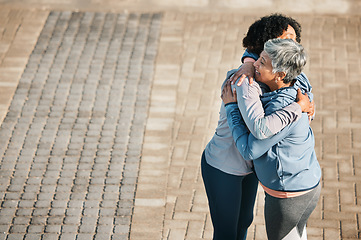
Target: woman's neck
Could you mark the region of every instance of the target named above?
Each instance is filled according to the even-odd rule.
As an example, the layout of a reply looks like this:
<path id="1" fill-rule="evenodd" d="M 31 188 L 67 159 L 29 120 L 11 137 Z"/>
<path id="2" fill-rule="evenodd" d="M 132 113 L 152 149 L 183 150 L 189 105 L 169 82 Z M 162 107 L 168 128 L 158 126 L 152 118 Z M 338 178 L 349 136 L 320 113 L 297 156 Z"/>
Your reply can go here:
<path id="1" fill-rule="evenodd" d="M 276 81 L 278 82 L 273 82 L 275 83 L 271 85 L 273 86 L 269 86 L 270 90 L 273 91 L 283 88 L 291 86 L 291 83 L 287 83 L 286 85 L 283 81 Z"/>

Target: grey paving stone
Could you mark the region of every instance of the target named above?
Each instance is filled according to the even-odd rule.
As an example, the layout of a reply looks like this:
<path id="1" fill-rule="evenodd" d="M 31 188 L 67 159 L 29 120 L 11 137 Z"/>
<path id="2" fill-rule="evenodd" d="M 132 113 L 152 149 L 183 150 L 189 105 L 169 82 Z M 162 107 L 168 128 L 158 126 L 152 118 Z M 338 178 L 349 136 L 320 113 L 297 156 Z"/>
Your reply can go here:
<path id="1" fill-rule="evenodd" d="M 130 208 L 126 208 L 118 207 L 116 211 L 116 213 L 118 216 L 122 216 L 126 217 L 127 216 L 131 216 L 132 212 L 132 209 Z"/>
<path id="2" fill-rule="evenodd" d="M 59 234 L 53 233 L 44 233 L 46 234 L 42 234 L 42 240 L 58 240 L 59 236 Z"/>
<path id="3" fill-rule="evenodd" d="M 44 225 L 46 224 L 47 218 L 44 216 L 33 216 L 31 219 L 31 224 L 34 225 Z M 17 219 L 16 217 L 15 221 Z"/>
<path id="4" fill-rule="evenodd" d="M 61 230 L 62 234 L 67 233 L 72 233 L 76 234 L 78 231 L 79 226 L 75 225 L 62 225 L 62 229 Z"/>
<path id="5" fill-rule="evenodd" d="M 20 209 L 21 208 L 33 208 L 35 204 L 35 202 L 31 200 L 20 200 L 18 205 Z"/>
<path id="6" fill-rule="evenodd" d="M 85 233 L 80 233 L 78 234 L 77 235 L 77 240 L 84 240 L 93 239 L 93 234 Z"/>
<path id="7" fill-rule="evenodd" d="M 43 225 L 30 225 L 29 227 L 28 225 L 27 233 L 43 233 L 45 228 Z"/>
<path id="8" fill-rule="evenodd" d="M 83 223 L 82 224 L 79 228 L 79 233 L 89 233 L 93 234 L 95 232 L 96 228 L 96 224 L 88 225 L 87 225 Z"/>
<path id="9" fill-rule="evenodd" d="M 47 218 L 46 221 L 46 226 L 53 225 L 57 225 L 61 226 L 62 225 L 64 221 L 64 217 L 60 216 L 51 216 Z"/>
<path id="10" fill-rule="evenodd" d="M 109 232 L 108 234 L 104 233 L 97 233 L 94 237 L 95 240 L 104 240 L 102 239 L 106 240 L 111 239 L 111 235 Z"/>
<path id="11" fill-rule="evenodd" d="M 9 226 L 7 225 L 0 225 L 0 234 L 3 234 L 8 232 L 9 228 Z"/>
<path id="12" fill-rule="evenodd" d="M 71 215 L 69 214 L 68 214 L 68 210 L 67 210 L 64 208 L 58 208 L 54 207 L 50 209 L 49 212 L 49 216 L 64 216 L 66 211 L 67 213 L 66 215 Z"/>
<path id="13" fill-rule="evenodd" d="M 123 224 L 125 225 L 118 225 L 114 226 L 114 233 L 117 234 L 124 234 L 124 235 L 128 233 L 129 231 L 129 225 L 127 224 Z"/>
<path id="14" fill-rule="evenodd" d="M 79 225 L 80 223 L 80 219 L 77 217 L 70 216 L 66 216 L 64 219 L 64 224 L 70 224 Z"/>
<path id="15" fill-rule="evenodd" d="M 8 234 L 6 239 L 9 240 L 16 240 L 23 239 L 24 235 L 25 234 L 14 233 L 10 233 L 12 234 Z"/>
<path id="16" fill-rule="evenodd" d="M 37 208 L 32 212 L 32 216 L 48 216 L 49 210 L 48 208 Z"/>
<path id="17" fill-rule="evenodd" d="M 3 211 L 2 210 L 2 214 L 6 214 L 9 211 L 15 211 L 15 210 L 19 203 L 17 200 L 6 200 L 2 202 L 1 206 Z M 12 209 L 14 210 L 9 210 Z"/>
<path id="18" fill-rule="evenodd" d="M 24 234 L 27 230 L 28 225 L 14 225 L 10 228 L 9 233 L 20 233 Z"/>
<path id="19" fill-rule="evenodd" d="M 42 235 L 43 234 L 33 233 L 29 233 L 25 234 L 25 240 L 37 240 L 41 239 Z"/>
<path id="20" fill-rule="evenodd" d="M 26 192 L 22 194 L 21 199 L 24 200 L 35 200 L 37 197 L 37 193 L 35 192 Z"/>
<path id="21" fill-rule="evenodd" d="M 111 239 L 114 240 L 124 240 L 129 239 L 129 238 L 128 234 L 113 234 Z"/>
<path id="22" fill-rule="evenodd" d="M 29 224 L 29 223 L 31 219 L 31 217 L 29 216 L 17 216 L 17 217 L 13 219 L 13 224 L 16 225 L 25 225 Z"/>
<path id="23" fill-rule="evenodd" d="M 35 207 L 38 208 L 50 208 L 52 203 L 52 200 L 48 199 L 50 200 L 37 200 L 35 204 Z"/>
<path id="24" fill-rule="evenodd" d="M 13 219 L 13 216 L 6 215 L 4 216 L 1 215 L 0 221 L 0 225 L 9 225 L 9 223 L 11 223 Z"/>
<path id="25" fill-rule="evenodd" d="M 130 216 L 119 216 L 115 218 L 115 223 L 116 227 L 118 225 L 122 225 L 129 226 L 130 222 L 131 221 Z"/>
<path id="26" fill-rule="evenodd" d="M 77 234 L 73 233 L 63 233 L 61 234 L 59 239 L 62 240 L 75 240 L 77 236 Z"/>

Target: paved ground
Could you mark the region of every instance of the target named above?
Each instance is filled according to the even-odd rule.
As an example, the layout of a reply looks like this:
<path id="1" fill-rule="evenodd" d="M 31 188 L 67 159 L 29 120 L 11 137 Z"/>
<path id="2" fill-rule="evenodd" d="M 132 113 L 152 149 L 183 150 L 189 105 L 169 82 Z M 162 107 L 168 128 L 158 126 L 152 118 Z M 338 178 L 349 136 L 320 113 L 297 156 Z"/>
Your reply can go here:
<path id="1" fill-rule="evenodd" d="M 212 232 L 207 203 L 200 174 L 200 154 L 213 133 L 216 125 L 220 100 L 219 84 L 223 81 L 226 70 L 238 66 L 242 51 L 241 40 L 250 24 L 256 19 L 266 13 L 239 1 L 184 1 L 182 7 L 171 1 L 90 1 L 90 5 L 82 1 L 2 1 L 0 5 L 0 112 L 3 120 L 0 131 L 1 153 L 0 188 L 1 205 L 0 218 L 0 239 L 211 239 Z M 323 172 L 321 199 L 309 222 L 308 231 L 309 239 L 361 239 L 360 213 L 361 183 L 361 138 L 360 75 L 361 18 L 359 14 L 360 2 L 339 0 L 322 6 L 311 1 L 293 10 L 285 9 L 303 25 L 302 42 L 309 54 L 309 63 L 305 71 L 312 81 L 318 113 L 312 124 L 316 137 L 316 150 Z M 263 218 L 263 194 L 260 189 L 255 210 L 256 215 L 247 239 L 266 239 Z M 291 4 L 280 1 L 260 1 L 271 10 L 283 10 L 278 6 Z"/>

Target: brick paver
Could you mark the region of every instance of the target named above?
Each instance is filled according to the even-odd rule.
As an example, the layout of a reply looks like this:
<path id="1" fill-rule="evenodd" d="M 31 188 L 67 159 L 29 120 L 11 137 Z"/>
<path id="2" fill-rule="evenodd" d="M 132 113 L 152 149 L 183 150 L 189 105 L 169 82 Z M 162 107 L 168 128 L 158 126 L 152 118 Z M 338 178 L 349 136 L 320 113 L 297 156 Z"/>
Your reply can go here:
<path id="1" fill-rule="evenodd" d="M 9 9 L 9 2 L 1 12 L 0 45 L 1 91 L 8 94 L 3 96 L 3 112 L 7 113 L 0 130 L 1 165 L 0 174 L 0 239 L 212 239 L 212 230 L 206 198 L 200 173 L 200 155 L 205 145 L 213 134 L 218 118 L 220 86 L 228 69 L 238 66 L 242 52 L 241 41 L 249 25 L 262 14 L 229 11 L 203 12 L 196 9 L 188 13 L 169 9 L 161 14 L 145 12 L 155 8 L 144 3 L 142 8 L 129 2 L 124 4 L 135 11 L 129 13 L 121 8 L 122 3 L 110 1 L 103 9 L 97 2 L 83 7 L 91 12 L 77 12 L 81 2 L 64 3 L 48 0 L 44 6 L 49 9 L 61 7 L 70 11 L 25 10 Z M 302 42 L 308 51 L 309 61 L 305 71 L 312 83 L 317 107 L 316 118 L 312 124 L 316 139 L 316 152 L 323 171 L 321 199 L 309 222 L 308 231 L 309 239 L 360 239 L 360 167 L 361 135 L 360 112 L 361 75 L 360 44 L 361 20 L 357 12 L 361 5 L 350 0 L 345 2 L 334 0 L 334 6 L 344 6 L 329 12 L 335 15 L 320 15 L 320 6 L 315 8 L 317 15 L 305 11 L 297 15 L 293 15 L 303 26 Z M 263 190 L 259 189 L 254 222 L 249 230 L 248 239 L 266 239 L 263 215 Z M 212 1 L 202 6 L 219 6 L 230 3 Z M 352 14 L 344 13 L 353 3 Z M 21 8 L 15 0 L 13 6 Z M 191 3 L 202 5 L 203 1 Z"/>
<path id="2" fill-rule="evenodd" d="M 8 239 L 40 239 L 84 239 L 127 239 L 130 226 L 146 117 L 160 25 L 161 14 L 123 14 L 51 12 L 45 24 L 20 80 L 8 112 L 0 130 L 2 155 L 1 168 L 1 198 L 0 225 L 2 237 Z"/>

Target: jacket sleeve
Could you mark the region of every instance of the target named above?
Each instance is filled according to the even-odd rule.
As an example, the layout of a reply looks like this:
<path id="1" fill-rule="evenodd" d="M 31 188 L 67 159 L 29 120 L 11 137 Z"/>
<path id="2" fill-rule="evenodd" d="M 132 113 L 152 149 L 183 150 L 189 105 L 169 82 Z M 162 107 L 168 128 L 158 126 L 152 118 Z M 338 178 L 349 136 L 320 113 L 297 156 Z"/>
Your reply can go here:
<path id="1" fill-rule="evenodd" d="M 309 81 L 309 80 L 305 74 L 305 73 L 302 72 L 301 74 L 296 77 L 296 81 L 294 85 L 296 89 L 299 88 L 301 89 L 302 93 L 303 93 L 307 92 L 308 96 L 311 102 L 313 100 L 312 87 Z"/>
<path id="2" fill-rule="evenodd" d="M 300 88 L 302 92 L 303 93 L 307 92 L 308 96 L 311 102 L 313 99 L 313 95 L 311 91 L 312 89 L 312 87 L 309 81 L 309 80 L 305 74 L 305 73 L 302 72 L 301 74 L 296 77 L 295 87 L 298 88 Z M 315 110 L 313 115 L 311 116 L 311 120 L 313 120 L 315 116 L 316 112 L 316 110 Z"/>
<path id="3" fill-rule="evenodd" d="M 244 121 L 247 126 L 249 130 L 255 138 L 260 139 L 265 139 L 270 137 L 274 135 L 293 122 L 298 120 L 302 115 L 301 107 L 295 102 L 271 114 L 266 116 L 264 110 L 260 97 L 262 91 L 257 83 L 250 85 L 248 80 L 246 78 L 240 87 L 233 85 L 236 89 L 237 93 L 237 97 L 238 107 L 240 111 Z"/>
<path id="4" fill-rule="evenodd" d="M 253 135 L 249 133 L 246 126 L 243 121 L 239 110 L 236 103 L 228 104 L 225 106 L 227 115 L 227 121 L 232 133 L 233 138 L 235 142 L 237 148 L 245 160 L 252 160 L 256 159 L 260 157 L 265 153 L 273 146 L 279 142 L 288 135 L 290 125 L 286 126 L 282 131 L 275 135 L 269 138 L 262 140 L 256 139 Z"/>
<path id="5" fill-rule="evenodd" d="M 243 63 L 244 58 L 248 57 L 252 58 L 257 61 L 257 60 L 259 57 L 257 54 L 253 53 L 250 52 L 246 49 L 243 55 L 242 54 L 241 62 Z"/>

